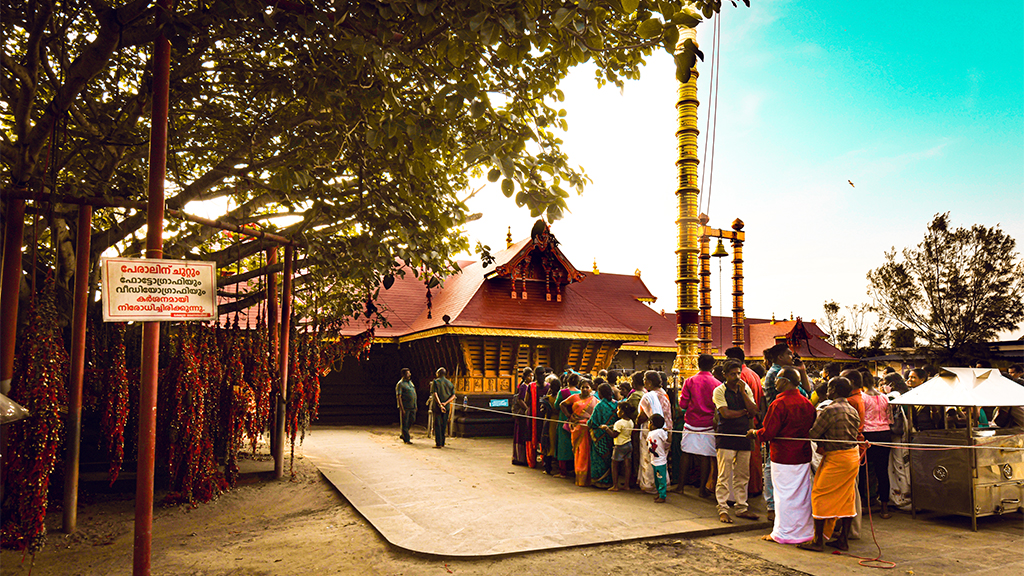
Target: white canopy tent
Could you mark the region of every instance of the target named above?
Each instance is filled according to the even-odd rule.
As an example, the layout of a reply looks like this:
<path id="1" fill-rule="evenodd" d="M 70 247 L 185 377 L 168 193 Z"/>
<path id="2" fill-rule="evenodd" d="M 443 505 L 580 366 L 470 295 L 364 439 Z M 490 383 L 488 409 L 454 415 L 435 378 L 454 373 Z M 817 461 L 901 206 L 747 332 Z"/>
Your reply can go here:
<path id="1" fill-rule="evenodd" d="M 996 368 L 974 368 L 942 367 L 940 373 L 919 386 L 891 401 L 892 404 L 906 405 L 935 406 L 990 407 L 1003 406 L 1024 406 L 1024 387 L 1012 380 L 1003 376 Z"/>

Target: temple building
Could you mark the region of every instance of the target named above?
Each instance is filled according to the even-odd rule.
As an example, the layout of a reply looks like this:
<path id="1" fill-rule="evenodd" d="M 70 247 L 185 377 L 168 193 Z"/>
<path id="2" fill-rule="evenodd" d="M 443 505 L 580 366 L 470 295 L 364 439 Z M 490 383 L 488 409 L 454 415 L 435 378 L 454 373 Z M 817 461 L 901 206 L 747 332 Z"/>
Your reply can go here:
<path id="1" fill-rule="evenodd" d="M 389 325 L 375 328 L 373 344 L 363 359 L 347 358 L 321 381 L 320 417 L 323 422 L 386 423 L 396 420 L 394 389 L 402 367 L 410 368 L 419 394 L 421 423 L 427 422 L 425 403 L 437 368 L 444 367 L 455 386 L 458 402 L 486 410 L 456 410 L 455 433 L 461 435 L 510 434 L 509 399 L 524 368 L 542 365 L 560 372 L 568 368 L 591 374 L 610 368 L 671 370 L 676 352 L 675 314 L 659 313 L 647 305 L 656 301 L 638 272 L 626 275 L 580 271 L 565 257 L 547 226 L 539 221 L 530 236 L 493 255 L 493 262 L 458 262 L 461 270 L 430 290 L 413 270 L 406 267 L 389 288 L 381 287 L 376 303 Z M 793 324 L 746 319 L 745 336 L 750 357 L 760 357 L 760 344 L 786 335 Z M 819 355 L 821 333 L 811 324 L 810 358 Z M 354 337 L 369 327 L 354 321 L 343 334 Z"/>
<path id="2" fill-rule="evenodd" d="M 402 367 L 411 368 L 423 408 L 436 368 L 445 367 L 460 401 L 505 413 L 523 368 L 541 365 L 560 371 L 568 368 L 593 374 L 610 366 L 621 346 L 628 342 L 645 342 L 655 322 L 664 318 L 644 304 L 655 299 L 638 274 L 621 275 L 578 271 L 567 259 L 546 226 L 539 225 L 529 239 L 522 240 L 493 255 L 494 262 L 460 262 L 461 272 L 445 279 L 441 285 L 430 290 L 407 268 L 388 290 L 382 289 L 376 303 L 391 326 L 377 328 L 372 346 L 364 360 L 348 359 L 323 381 L 320 412 L 322 420 L 385 422 L 394 418 L 394 387 Z M 467 412 L 473 417 L 456 418 L 457 434 L 506 433 L 507 416 L 478 411 Z M 345 333 L 355 335 L 367 329 L 356 322 Z"/>

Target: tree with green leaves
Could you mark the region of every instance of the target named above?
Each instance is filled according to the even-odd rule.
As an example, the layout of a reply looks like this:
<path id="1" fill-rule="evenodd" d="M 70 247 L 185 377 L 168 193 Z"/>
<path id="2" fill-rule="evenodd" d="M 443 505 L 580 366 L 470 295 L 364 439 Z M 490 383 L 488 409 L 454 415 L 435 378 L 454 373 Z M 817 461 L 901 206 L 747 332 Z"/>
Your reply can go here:
<path id="1" fill-rule="evenodd" d="M 934 215 L 921 242 L 916 247 L 886 251 L 884 264 L 868 273 L 869 290 L 879 311 L 915 334 L 929 345 L 940 348 L 949 359 L 959 357 L 968 345 L 989 341 L 1001 331 L 1015 329 L 1024 318 L 1024 264 L 1017 253 L 1015 240 L 1000 229 L 976 224 L 968 228 L 952 228 L 948 212 Z"/>
<path id="2" fill-rule="evenodd" d="M 562 151 L 559 133 L 569 129 L 558 83 L 579 63 L 593 62 L 598 86 L 638 78 L 646 57 L 659 48 L 675 53 L 679 26 L 695 26 L 721 9 L 721 1 L 584 0 L 568 3 L 544 1 L 381 0 L 182 0 L 166 13 L 152 0 L 10 0 L 1 7 L 5 31 L 0 88 L 0 175 L 11 188 L 64 196 L 94 196 L 130 200 L 145 200 L 152 66 L 150 44 L 163 32 L 173 43 L 167 207 L 189 210 L 220 206 L 217 219 L 281 234 L 306 243 L 297 286 L 323 296 L 315 304 L 334 317 L 358 313 L 383 276 L 394 274 L 402 261 L 429 280 L 455 271 L 455 258 L 468 244 L 461 227 L 470 217 L 464 203 L 470 177 L 484 174 L 518 205 L 551 222 L 563 216 L 571 191 L 581 192 L 588 178 Z M 170 219 L 166 227 L 165 257 L 215 260 L 219 266 L 251 269 L 224 284 L 259 273 L 262 243 L 231 238 L 189 222 Z M 143 252 L 145 213 L 129 209 L 98 211 L 92 241 L 92 259 L 109 249 L 130 257 Z M 57 208 L 44 230 L 27 229 L 26 244 L 39 240 L 55 248 L 38 262 L 73 262 L 74 223 L 66 206 Z M 687 79 L 700 50 L 689 40 L 675 56 L 680 79 Z M 58 284 L 68 289 L 73 266 L 62 266 Z M 251 293 L 226 309 L 248 305 L 259 295 Z"/>

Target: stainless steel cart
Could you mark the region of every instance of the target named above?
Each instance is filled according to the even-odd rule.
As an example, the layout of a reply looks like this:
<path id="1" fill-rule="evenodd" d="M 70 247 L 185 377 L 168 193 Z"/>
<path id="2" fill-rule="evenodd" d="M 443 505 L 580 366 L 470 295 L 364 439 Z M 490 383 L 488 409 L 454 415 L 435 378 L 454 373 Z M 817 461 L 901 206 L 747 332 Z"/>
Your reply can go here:
<path id="1" fill-rule="evenodd" d="M 912 511 L 915 516 L 918 509 L 972 517 L 972 529 L 977 530 L 977 518 L 1016 511 L 1022 508 L 1024 497 L 1024 435 L 1024 429 L 1017 428 L 997 429 L 969 428 L 921 431 L 912 435 L 911 442 L 915 444 L 937 444 L 954 446 L 960 449 L 943 450 L 939 449 L 910 450 Z M 985 446 L 981 449 L 968 449 L 967 446 Z"/>
<path id="2" fill-rule="evenodd" d="M 940 374 L 891 402 L 900 405 L 955 407 L 967 415 L 967 427 L 917 431 L 910 436 L 911 444 L 940 445 L 951 449 L 934 448 L 910 449 L 910 458 L 912 513 L 925 510 L 971 517 L 973 530 L 977 530 L 977 517 L 1021 511 L 1024 491 L 1024 428 L 979 428 L 973 415 L 976 408 L 990 406 L 1024 406 L 1024 387 L 1004 377 L 996 369 L 956 368 L 943 368 Z"/>

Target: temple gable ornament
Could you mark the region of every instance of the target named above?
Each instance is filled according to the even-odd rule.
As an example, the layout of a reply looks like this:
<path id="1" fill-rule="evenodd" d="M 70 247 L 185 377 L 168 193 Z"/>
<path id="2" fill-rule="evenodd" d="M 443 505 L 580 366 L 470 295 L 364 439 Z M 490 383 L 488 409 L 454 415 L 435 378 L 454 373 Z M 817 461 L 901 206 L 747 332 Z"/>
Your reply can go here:
<path id="1" fill-rule="evenodd" d="M 550 231 L 550 227 L 542 220 L 538 220 L 533 227 L 530 240 L 525 243 L 521 249 L 513 254 L 504 262 L 498 262 L 494 270 L 485 276 L 486 280 L 506 279 L 511 282 L 510 298 L 528 300 L 526 282 L 545 284 L 544 294 L 547 301 L 562 302 L 563 287 L 571 283 L 582 281 L 585 276 L 572 265 L 558 247 L 558 241 Z"/>

